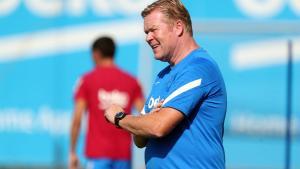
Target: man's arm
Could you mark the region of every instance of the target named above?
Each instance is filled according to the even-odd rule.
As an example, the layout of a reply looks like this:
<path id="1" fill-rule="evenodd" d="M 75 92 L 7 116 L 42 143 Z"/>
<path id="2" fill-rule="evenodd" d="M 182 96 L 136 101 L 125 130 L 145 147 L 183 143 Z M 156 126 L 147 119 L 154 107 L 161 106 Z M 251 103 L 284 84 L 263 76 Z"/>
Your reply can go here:
<path id="1" fill-rule="evenodd" d="M 71 141 L 70 145 L 69 168 L 70 169 L 77 169 L 79 164 L 76 152 L 77 139 L 80 132 L 82 117 L 86 109 L 86 104 L 85 100 L 81 99 L 78 99 L 75 103 L 75 107 L 74 109 L 72 121 L 71 128 L 71 133 L 70 137 Z"/>
<path id="2" fill-rule="evenodd" d="M 151 137 L 156 138 L 160 138 L 165 136 L 171 132 L 176 126 L 176 125 L 184 119 L 184 115 L 179 111 L 175 109 L 171 108 L 158 108 L 160 109 L 156 109 L 149 113 L 145 115 L 136 116 L 128 115 L 119 122 L 119 125 L 124 129 L 130 132 L 135 135 L 142 136 L 147 138 Z M 121 107 L 114 105 L 107 109 L 105 113 L 105 117 L 112 123 L 114 124 L 114 120 L 115 114 L 123 110 Z"/>
<path id="3" fill-rule="evenodd" d="M 133 135 L 134 142 L 137 147 L 142 148 L 146 146 L 147 142 L 147 138 L 141 136 Z M 140 112 L 141 112 L 144 106 L 144 104 L 145 100 L 143 98 L 139 98 L 134 101 L 134 105 L 137 111 Z"/>
<path id="4" fill-rule="evenodd" d="M 142 98 L 138 98 L 134 100 L 134 105 L 135 109 L 139 112 L 141 112 L 144 106 L 144 104 L 145 100 Z"/>

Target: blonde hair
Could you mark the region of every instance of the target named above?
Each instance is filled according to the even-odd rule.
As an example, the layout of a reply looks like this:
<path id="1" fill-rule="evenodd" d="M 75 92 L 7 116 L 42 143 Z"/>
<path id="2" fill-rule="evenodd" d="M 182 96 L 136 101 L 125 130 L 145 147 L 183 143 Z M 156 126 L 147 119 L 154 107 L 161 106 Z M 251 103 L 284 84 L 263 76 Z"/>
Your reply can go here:
<path id="1" fill-rule="evenodd" d="M 185 7 L 180 0 L 158 0 L 154 2 L 146 7 L 141 13 L 142 17 L 144 18 L 156 9 L 157 9 L 164 14 L 167 18 L 168 19 L 173 21 L 177 20 L 181 20 L 184 24 L 186 28 L 186 30 L 191 36 L 193 35 L 192 24 L 189 12 L 188 11 Z"/>

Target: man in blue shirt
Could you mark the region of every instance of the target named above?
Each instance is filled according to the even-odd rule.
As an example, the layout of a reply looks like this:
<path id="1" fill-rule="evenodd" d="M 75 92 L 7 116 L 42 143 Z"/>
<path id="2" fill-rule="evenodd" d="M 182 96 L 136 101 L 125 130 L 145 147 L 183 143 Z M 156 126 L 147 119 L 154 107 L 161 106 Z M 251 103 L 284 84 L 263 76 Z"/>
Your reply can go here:
<path id="1" fill-rule="evenodd" d="M 191 21 L 189 13 L 179 0 L 158 0 L 147 7 L 143 10 L 142 15 L 144 19 L 144 30 L 146 34 L 146 40 L 153 50 L 156 59 L 162 61 L 168 62 L 170 64 L 159 73 L 153 85 L 152 90 L 145 104 L 143 114 L 138 116 L 125 115 L 120 107 L 115 105 L 106 110 L 105 117 L 112 123 L 134 134 L 135 144 L 139 147 L 146 147 L 145 155 L 146 169 L 225 169 L 225 158 L 222 137 L 223 139 L 224 122 L 227 102 L 225 85 L 221 74 L 217 65 L 204 49 L 199 46 L 194 40 Z"/>

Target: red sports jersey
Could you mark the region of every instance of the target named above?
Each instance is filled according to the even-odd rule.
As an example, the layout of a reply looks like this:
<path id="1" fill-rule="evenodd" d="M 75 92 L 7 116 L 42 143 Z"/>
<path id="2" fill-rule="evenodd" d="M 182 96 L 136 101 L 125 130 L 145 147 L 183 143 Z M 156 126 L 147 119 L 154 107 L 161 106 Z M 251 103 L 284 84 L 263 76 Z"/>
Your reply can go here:
<path id="1" fill-rule="evenodd" d="M 87 101 L 88 121 L 85 148 L 86 157 L 91 158 L 101 158 L 122 159 L 129 160 L 131 157 L 131 137 L 129 133 L 121 129 L 119 129 L 107 122 L 104 116 L 104 110 L 111 104 L 116 104 L 122 106 L 126 113 L 131 112 L 134 100 L 138 98 L 143 98 L 140 86 L 135 78 L 124 72 L 115 66 L 110 67 L 98 67 L 84 75 L 81 79 L 75 93 L 75 100 L 81 98 Z"/>

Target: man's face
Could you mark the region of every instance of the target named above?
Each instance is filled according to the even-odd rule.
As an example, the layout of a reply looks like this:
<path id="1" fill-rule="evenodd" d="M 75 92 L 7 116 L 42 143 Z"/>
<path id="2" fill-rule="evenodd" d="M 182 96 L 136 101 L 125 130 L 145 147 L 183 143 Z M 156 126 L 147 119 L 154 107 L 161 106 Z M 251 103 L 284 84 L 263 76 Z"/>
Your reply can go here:
<path id="1" fill-rule="evenodd" d="M 146 40 L 148 44 L 149 44 L 153 51 L 156 59 L 163 61 L 169 61 L 173 54 L 175 48 L 176 42 L 176 34 L 173 28 L 172 24 L 168 23 L 166 17 L 158 10 L 154 10 L 148 15 L 144 18 L 144 30 L 146 34 Z"/>

